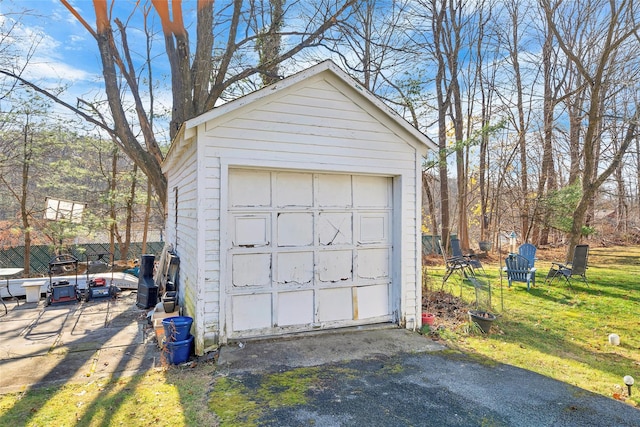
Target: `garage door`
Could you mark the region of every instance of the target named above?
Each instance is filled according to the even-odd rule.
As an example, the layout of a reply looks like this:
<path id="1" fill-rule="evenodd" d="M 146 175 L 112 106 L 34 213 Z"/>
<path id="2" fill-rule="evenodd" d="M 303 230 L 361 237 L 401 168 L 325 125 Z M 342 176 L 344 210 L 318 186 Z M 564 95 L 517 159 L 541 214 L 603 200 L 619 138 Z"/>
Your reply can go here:
<path id="1" fill-rule="evenodd" d="M 227 275 L 227 333 L 230 338 L 285 334 L 293 332 L 392 321 L 391 272 L 392 177 L 235 169 L 229 169 Z"/>

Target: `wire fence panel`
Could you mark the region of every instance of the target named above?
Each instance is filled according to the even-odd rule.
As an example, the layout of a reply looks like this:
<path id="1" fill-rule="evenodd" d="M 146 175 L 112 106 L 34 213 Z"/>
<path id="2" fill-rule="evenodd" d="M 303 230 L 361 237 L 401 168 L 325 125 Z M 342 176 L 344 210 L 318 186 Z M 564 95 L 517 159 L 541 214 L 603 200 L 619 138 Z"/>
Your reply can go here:
<path id="1" fill-rule="evenodd" d="M 30 275 L 44 275 L 48 274 L 49 262 L 55 255 L 53 247 L 48 245 L 35 245 L 30 247 Z M 68 253 L 74 256 L 81 262 L 86 261 L 88 255 L 93 261 L 96 258 L 91 255 L 105 254 L 109 253 L 110 247 L 109 243 L 92 243 L 88 244 L 75 245 L 68 248 Z M 0 267 L 24 267 L 25 253 L 25 246 L 17 246 L 10 248 L 0 250 Z M 147 242 L 146 253 L 159 257 L 164 247 L 165 242 Z M 128 259 L 139 258 L 142 254 L 142 242 L 133 242 L 129 244 Z M 116 244 L 113 259 L 116 261 L 121 260 L 121 254 L 120 245 Z"/>

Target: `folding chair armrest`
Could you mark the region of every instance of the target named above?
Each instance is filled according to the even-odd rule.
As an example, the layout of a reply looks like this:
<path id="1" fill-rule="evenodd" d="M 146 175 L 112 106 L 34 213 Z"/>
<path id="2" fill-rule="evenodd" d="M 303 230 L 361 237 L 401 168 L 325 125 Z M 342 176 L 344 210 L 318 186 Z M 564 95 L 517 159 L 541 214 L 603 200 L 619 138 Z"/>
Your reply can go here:
<path id="1" fill-rule="evenodd" d="M 453 267 L 458 266 L 465 266 L 468 264 L 464 259 L 454 258 L 450 258 L 452 259 L 447 259 L 446 265 L 449 266 Z"/>
<path id="2" fill-rule="evenodd" d="M 571 263 L 564 264 L 555 262 L 551 262 L 552 266 L 558 266 L 560 268 L 569 268 Z"/>

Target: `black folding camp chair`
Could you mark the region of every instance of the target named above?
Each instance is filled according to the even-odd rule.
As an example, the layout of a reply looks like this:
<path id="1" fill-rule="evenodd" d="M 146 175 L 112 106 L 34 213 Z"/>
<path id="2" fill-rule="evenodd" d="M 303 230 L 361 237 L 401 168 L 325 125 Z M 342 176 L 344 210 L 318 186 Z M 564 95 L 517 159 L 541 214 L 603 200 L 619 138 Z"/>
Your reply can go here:
<path id="1" fill-rule="evenodd" d="M 445 275 L 443 277 L 443 285 L 454 272 L 458 272 L 463 279 L 467 277 L 471 277 L 475 276 L 473 268 L 464 257 L 458 256 L 447 257 L 446 251 L 445 251 L 443 246 L 441 240 L 438 240 L 438 244 L 444 260 L 446 269 Z"/>
<path id="2" fill-rule="evenodd" d="M 589 287 L 586 275 L 589 246 L 587 245 L 576 245 L 574 252 L 572 262 L 560 263 L 552 262 L 552 266 L 544 283 L 552 283 L 556 278 L 560 277 L 564 278 L 570 288 L 571 286 L 571 279 L 574 277 L 580 277 L 585 284 Z"/>

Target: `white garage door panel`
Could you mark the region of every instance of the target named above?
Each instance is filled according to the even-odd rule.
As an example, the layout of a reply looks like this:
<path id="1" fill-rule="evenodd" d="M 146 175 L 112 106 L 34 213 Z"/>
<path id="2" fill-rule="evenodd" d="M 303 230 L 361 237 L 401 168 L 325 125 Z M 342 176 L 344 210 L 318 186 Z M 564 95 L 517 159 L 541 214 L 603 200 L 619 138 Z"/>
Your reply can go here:
<path id="1" fill-rule="evenodd" d="M 324 212 L 320 212 L 318 218 L 318 230 L 319 244 L 324 246 L 333 245 L 348 245 L 352 244 L 353 240 L 352 236 L 353 232 L 352 216 L 351 212 L 338 212 L 334 213 Z"/>
<path id="2" fill-rule="evenodd" d="M 390 302 L 392 270 L 392 178 L 380 176 L 232 169 L 229 169 L 229 189 L 227 263 L 227 328 L 230 338 L 285 334 L 292 332 L 393 320 L 393 307 Z"/>
<path id="3" fill-rule="evenodd" d="M 271 193 L 270 172 L 266 171 L 244 170 L 237 169 L 229 171 L 229 186 L 231 191 L 229 193 L 229 205 L 232 207 L 267 206 L 271 206 Z"/>
<path id="4" fill-rule="evenodd" d="M 288 285 L 292 284 L 303 285 L 308 285 L 312 284 L 314 273 L 314 252 L 282 252 L 277 254 L 277 263 L 276 272 L 278 285 Z"/>
<path id="5" fill-rule="evenodd" d="M 232 282 L 234 287 L 243 287 L 250 286 L 265 287 L 270 285 L 271 281 L 271 254 L 236 254 L 232 256 Z"/>
<path id="6" fill-rule="evenodd" d="M 385 316 L 389 314 L 389 285 L 376 285 L 374 286 L 365 286 L 357 288 L 357 311 L 358 319 L 364 319 Z"/>
<path id="7" fill-rule="evenodd" d="M 270 215 L 262 214 L 264 215 L 243 215 L 233 216 L 231 220 L 232 229 L 231 232 L 233 246 L 264 246 L 269 244 L 270 240 Z"/>
<path id="8" fill-rule="evenodd" d="M 272 325 L 272 313 L 271 294 L 259 294 L 255 295 L 237 295 L 232 298 L 232 318 L 233 332 L 238 331 L 270 328 Z"/>
<path id="9" fill-rule="evenodd" d="M 355 208 L 371 207 L 382 208 L 387 208 L 391 207 L 391 188 L 389 184 L 389 178 L 384 177 L 366 176 L 353 176 L 353 204 Z"/>
<path id="10" fill-rule="evenodd" d="M 352 181 L 350 175 L 331 175 L 319 174 L 317 177 L 317 203 L 319 207 L 353 207 L 352 196 Z"/>
<path id="11" fill-rule="evenodd" d="M 318 260 L 317 264 L 318 278 L 319 282 L 333 283 L 347 281 L 351 282 L 353 269 L 353 256 L 351 250 L 326 250 L 318 253 Z"/>
<path id="12" fill-rule="evenodd" d="M 318 291 L 318 322 L 325 322 L 353 320 L 352 288 L 336 288 L 334 289 L 323 289 Z"/>
<path id="13" fill-rule="evenodd" d="M 312 206 L 313 202 L 313 177 L 311 174 L 299 173 L 280 173 L 276 175 L 276 193 L 276 207 L 302 206 L 305 207 Z"/>
<path id="14" fill-rule="evenodd" d="M 282 326 L 299 325 L 312 324 L 314 320 L 313 312 L 314 303 L 313 290 L 307 291 L 278 293 L 278 325 Z"/>
<path id="15" fill-rule="evenodd" d="M 390 243 L 389 212 L 376 212 L 374 213 L 361 213 L 356 216 L 356 229 L 358 232 L 358 243 L 365 244 L 370 244 L 381 243 L 386 244 Z"/>
<path id="16" fill-rule="evenodd" d="M 277 238 L 277 243 L 279 247 L 296 246 L 309 246 L 313 244 L 313 223 L 314 219 L 312 213 L 278 213 L 277 218 L 277 225 L 278 229 Z"/>
<path id="17" fill-rule="evenodd" d="M 358 278 L 367 279 L 384 279 L 389 278 L 389 249 L 385 248 L 377 248 L 373 249 L 366 249 L 358 251 L 357 270 Z"/>

